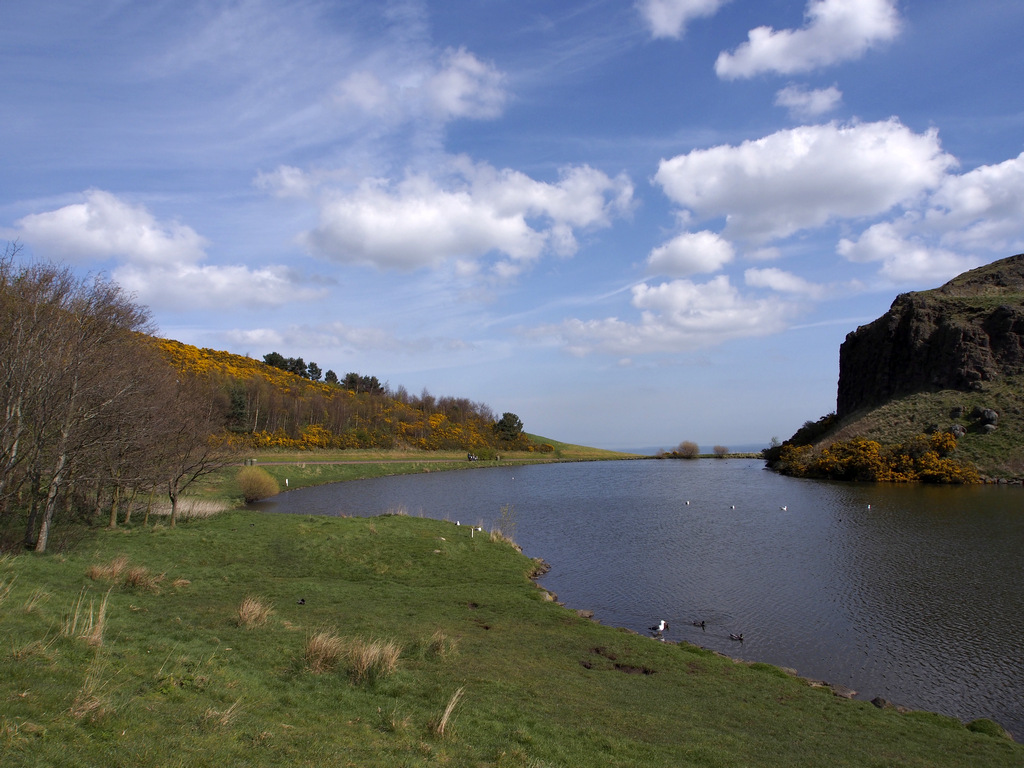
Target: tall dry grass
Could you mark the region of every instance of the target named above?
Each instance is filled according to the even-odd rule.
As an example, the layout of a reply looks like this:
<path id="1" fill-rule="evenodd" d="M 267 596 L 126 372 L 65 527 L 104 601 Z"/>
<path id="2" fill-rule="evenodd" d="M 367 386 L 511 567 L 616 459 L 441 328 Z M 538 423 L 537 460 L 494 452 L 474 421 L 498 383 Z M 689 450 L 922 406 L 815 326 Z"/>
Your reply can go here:
<path id="1" fill-rule="evenodd" d="M 92 580 L 97 581 L 101 580 L 110 581 L 117 581 L 128 567 L 129 559 L 126 555 L 119 555 L 108 563 L 104 564 L 92 564 L 87 570 L 87 576 Z"/>
<path id="2" fill-rule="evenodd" d="M 464 694 L 464 687 L 459 687 L 453 694 L 439 718 L 438 718 L 430 724 L 430 731 L 436 736 L 443 739 L 448 731 L 455 708 Z"/>
<path id="3" fill-rule="evenodd" d="M 69 611 L 64 616 L 61 626 L 61 635 L 66 637 L 82 639 L 92 646 L 102 646 L 106 624 L 106 616 L 108 600 L 111 590 L 107 590 L 97 609 L 94 600 L 90 599 L 87 610 L 85 606 L 85 590 L 83 589 L 78 598 Z"/>
<path id="4" fill-rule="evenodd" d="M 336 668 L 345 653 L 345 646 L 341 638 L 329 630 L 321 630 L 310 636 L 307 640 L 305 648 L 305 660 L 307 666 L 313 673 L 318 674 L 331 671 Z"/>
<path id="5" fill-rule="evenodd" d="M 394 641 L 378 640 L 367 640 L 359 637 L 349 639 L 346 644 L 344 654 L 350 676 L 355 684 L 372 683 L 379 679 L 390 675 L 396 670 L 402 649 L 401 645 Z"/>
<path id="6" fill-rule="evenodd" d="M 263 602 L 260 598 L 253 596 L 247 596 L 237 608 L 237 620 L 238 626 L 248 629 L 252 629 L 266 624 L 270 616 L 273 612 L 273 608 L 272 604 Z"/>
<path id="7" fill-rule="evenodd" d="M 230 725 L 235 719 L 240 712 L 241 699 L 238 699 L 225 710 L 219 710 L 212 708 L 207 709 L 204 715 L 204 721 L 208 723 L 225 727 Z"/>
<path id="8" fill-rule="evenodd" d="M 102 664 L 97 661 L 91 664 L 87 672 L 82 686 L 77 693 L 72 703 L 69 711 L 74 719 L 79 720 L 88 718 L 91 722 L 100 720 L 112 711 L 112 706 L 105 692 L 107 685 L 102 679 L 101 674 L 103 670 Z"/>
<path id="9" fill-rule="evenodd" d="M 205 519 L 230 509 L 230 505 L 227 501 L 209 500 L 194 498 L 179 499 L 178 506 L 178 521 L 193 519 Z M 169 517 L 171 513 L 171 505 L 168 501 L 153 504 L 150 514 L 156 516 Z"/>
<path id="10" fill-rule="evenodd" d="M 4 602 L 10 594 L 13 588 L 13 586 L 16 580 L 16 575 L 8 580 L 0 579 L 0 605 Z"/>
<path id="11" fill-rule="evenodd" d="M 38 605 L 49 599 L 51 595 L 42 588 L 40 587 L 35 589 L 32 593 L 26 600 L 23 606 L 23 610 L 27 613 L 33 612 Z"/>

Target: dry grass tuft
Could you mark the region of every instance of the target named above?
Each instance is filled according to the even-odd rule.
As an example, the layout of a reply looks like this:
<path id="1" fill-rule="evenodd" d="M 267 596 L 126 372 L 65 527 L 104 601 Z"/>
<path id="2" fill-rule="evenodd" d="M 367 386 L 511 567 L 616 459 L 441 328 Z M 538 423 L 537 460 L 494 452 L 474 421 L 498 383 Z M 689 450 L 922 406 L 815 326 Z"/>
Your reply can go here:
<path id="1" fill-rule="evenodd" d="M 189 499 L 179 499 L 178 508 L 178 521 L 208 518 L 228 510 L 231 506 L 226 502 L 188 498 Z M 169 517 L 171 513 L 171 505 L 168 501 L 153 505 L 150 515 L 157 516 Z"/>
<path id="2" fill-rule="evenodd" d="M 94 662 L 89 668 L 82 687 L 75 696 L 70 709 L 70 713 L 75 720 L 87 719 L 92 722 L 100 720 L 112 711 L 112 706 L 103 691 L 106 685 L 99 677 L 103 666 Z"/>
<path id="3" fill-rule="evenodd" d="M 53 639 L 33 640 L 20 647 L 13 647 L 11 651 L 11 657 L 17 661 L 22 661 L 32 657 L 38 656 L 47 657 L 47 653 L 52 645 L 57 641 L 56 635 Z"/>
<path id="4" fill-rule="evenodd" d="M 211 708 L 205 712 L 204 717 L 205 722 L 225 727 L 231 724 L 240 711 L 241 699 L 237 699 L 227 710 L 221 711 Z"/>
<path id="5" fill-rule="evenodd" d="M 441 629 L 434 631 L 434 633 L 426 644 L 425 649 L 429 655 L 444 659 L 457 654 L 457 641 L 447 636 Z"/>
<path id="6" fill-rule="evenodd" d="M 345 655 L 348 666 L 349 673 L 354 683 L 359 684 L 364 682 L 373 683 L 378 679 L 390 675 L 396 670 L 402 648 L 397 642 L 380 640 L 365 640 L 361 638 L 353 638 L 348 641 L 345 650 Z"/>
<path id="7" fill-rule="evenodd" d="M 127 569 L 124 579 L 124 584 L 130 587 L 157 591 L 157 585 L 163 577 L 153 577 L 145 566 L 133 566 Z"/>
<path id="8" fill-rule="evenodd" d="M 271 604 L 265 603 L 258 597 L 250 596 L 244 599 L 237 609 L 237 622 L 240 627 L 251 629 L 265 625 L 273 612 L 273 608 Z"/>
<path id="9" fill-rule="evenodd" d="M 307 640 L 305 650 L 305 659 L 307 666 L 313 673 L 318 674 L 333 670 L 345 653 L 345 647 L 343 642 L 339 637 L 329 630 L 323 630 L 314 634 Z"/>
<path id="10" fill-rule="evenodd" d="M 33 592 L 25 601 L 23 608 L 26 613 L 30 613 L 34 611 L 37 606 L 49 599 L 51 595 L 41 588 L 37 588 Z"/>
<path id="11" fill-rule="evenodd" d="M 430 724 L 430 731 L 436 736 L 440 738 L 444 738 L 448 730 L 454 710 L 464 693 L 464 687 L 460 687 L 454 692 L 442 714 L 438 719 Z"/>
<path id="12" fill-rule="evenodd" d="M 122 555 L 113 559 L 110 563 L 104 564 L 92 564 L 87 571 L 87 575 L 91 580 L 96 581 L 102 580 L 109 581 L 118 580 L 128 566 L 129 560 L 126 556 Z"/>
<path id="13" fill-rule="evenodd" d="M 377 711 L 379 720 L 379 728 L 382 732 L 389 733 L 397 733 L 406 731 L 409 727 L 411 723 L 411 716 L 400 717 L 398 713 L 398 705 L 396 704 L 390 712 L 385 712 L 382 707 L 378 707 Z"/>
<path id="14" fill-rule="evenodd" d="M 62 621 L 60 634 L 66 637 L 84 639 L 91 646 L 101 646 L 103 642 L 103 636 L 105 628 L 107 605 L 111 589 L 106 592 L 97 610 L 92 599 L 86 611 L 84 603 L 85 592 L 84 588 L 77 600 Z"/>
<path id="15" fill-rule="evenodd" d="M 177 588 L 183 588 L 191 585 L 191 581 L 187 579 L 183 578 L 177 578 L 172 583 L 172 587 Z"/>
<path id="16" fill-rule="evenodd" d="M 0 580 L 0 605 L 6 600 L 13 588 L 14 583 L 16 580 L 16 576 L 11 578 L 8 580 Z"/>

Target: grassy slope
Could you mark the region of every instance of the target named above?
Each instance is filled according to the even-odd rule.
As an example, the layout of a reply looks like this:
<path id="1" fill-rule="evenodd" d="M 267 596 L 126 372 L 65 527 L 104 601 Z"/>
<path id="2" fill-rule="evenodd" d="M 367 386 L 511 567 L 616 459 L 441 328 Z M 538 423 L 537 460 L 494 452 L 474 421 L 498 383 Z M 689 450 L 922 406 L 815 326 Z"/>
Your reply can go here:
<path id="1" fill-rule="evenodd" d="M 984 476 L 1024 479 L 1024 377 L 1017 376 L 986 383 L 980 392 L 946 391 L 914 394 L 893 400 L 878 408 L 850 415 L 827 439 L 847 440 L 857 435 L 886 444 L 894 444 L 930 429 L 947 429 L 957 422 L 968 428 L 968 433 L 959 441 L 956 456 L 973 462 Z M 975 406 L 993 409 L 1001 415 L 996 432 L 986 434 L 977 428 L 977 421 L 969 417 Z M 954 407 L 964 407 L 964 417 L 954 418 L 950 415 Z"/>
<path id="2" fill-rule="evenodd" d="M 6 558 L 0 567 L 0 765 L 127 766 L 285 765 L 294 766 L 542 766 L 1018 766 L 1024 763 L 1024 748 L 1005 739 L 970 732 L 955 720 L 924 713 L 901 714 L 833 696 L 766 665 L 743 665 L 694 647 L 670 645 L 590 622 L 551 602 L 526 576 L 535 564 L 505 543 L 445 522 L 403 517 L 344 519 L 233 512 L 175 528 L 103 530 L 66 556 Z M 355 685 L 344 669 L 313 675 L 304 664 L 304 643 L 313 632 L 329 628 L 344 638 L 387 638 L 404 648 L 395 674 Z M 81 620 L 109 592 L 102 646 L 62 635 L 60 629 L 82 595 Z M 111 563 L 118 554 L 163 579 L 151 585 L 88 579 L 90 565 Z M 274 605 L 266 626 L 246 630 L 236 622 L 236 608 L 250 594 Z M 443 737 L 432 727 L 457 689 L 465 690 Z"/>
<path id="3" fill-rule="evenodd" d="M 495 461 L 467 461 L 465 452 L 408 450 L 333 450 L 298 452 L 273 451 L 241 452 L 235 464 L 205 480 L 195 492 L 205 498 L 222 500 L 233 505 L 241 495 L 236 482 L 237 466 L 245 459 L 256 458 L 257 465 L 275 477 L 283 491 L 286 478 L 290 489 L 358 479 L 393 475 L 494 467 Z M 549 453 L 521 451 L 501 454 L 501 463 L 539 463 L 557 461 L 581 461 L 638 458 L 633 455 L 565 443 L 531 435 L 531 443 L 552 445 L 555 450 Z"/>

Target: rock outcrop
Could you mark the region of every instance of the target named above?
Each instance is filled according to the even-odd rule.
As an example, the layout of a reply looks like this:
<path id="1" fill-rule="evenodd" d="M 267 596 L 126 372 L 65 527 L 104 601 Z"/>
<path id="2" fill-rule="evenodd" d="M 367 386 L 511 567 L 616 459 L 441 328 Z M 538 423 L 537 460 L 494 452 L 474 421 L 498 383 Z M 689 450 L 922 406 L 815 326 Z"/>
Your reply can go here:
<path id="1" fill-rule="evenodd" d="M 849 334 L 840 349 L 840 369 L 836 412 L 840 419 L 862 408 L 876 407 L 894 398 L 918 392 L 949 389 L 967 391 L 980 389 L 984 382 L 1024 372 L 1024 253 L 966 272 L 937 289 L 898 295 L 887 314 Z"/>

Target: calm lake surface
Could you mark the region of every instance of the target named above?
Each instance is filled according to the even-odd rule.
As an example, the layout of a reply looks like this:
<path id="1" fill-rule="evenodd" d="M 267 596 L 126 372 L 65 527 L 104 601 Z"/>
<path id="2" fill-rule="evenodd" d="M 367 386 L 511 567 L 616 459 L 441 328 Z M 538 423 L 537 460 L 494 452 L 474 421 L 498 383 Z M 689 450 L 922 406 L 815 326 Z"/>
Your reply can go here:
<path id="1" fill-rule="evenodd" d="M 939 712 L 966 720 L 988 716 L 1024 739 L 1024 488 L 1000 486 L 946 487 L 844 484 L 786 478 L 764 470 L 761 460 L 623 461 L 485 468 L 357 481 L 289 492 L 254 506 L 271 512 L 363 516 L 398 511 L 492 528 L 506 505 L 514 511 L 516 541 L 528 556 L 543 558 L 552 568 L 540 582 L 569 607 L 593 610 L 598 621 L 642 632 L 662 618 L 669 623 L 666 640 L 691 642 L 739 658 L 793 668 L 802 675 L 854 688 L 862 699 L 881 696 L 903 706 Z M 743 643 L 729 640 L 730 633 L 743 633 Z"/>

